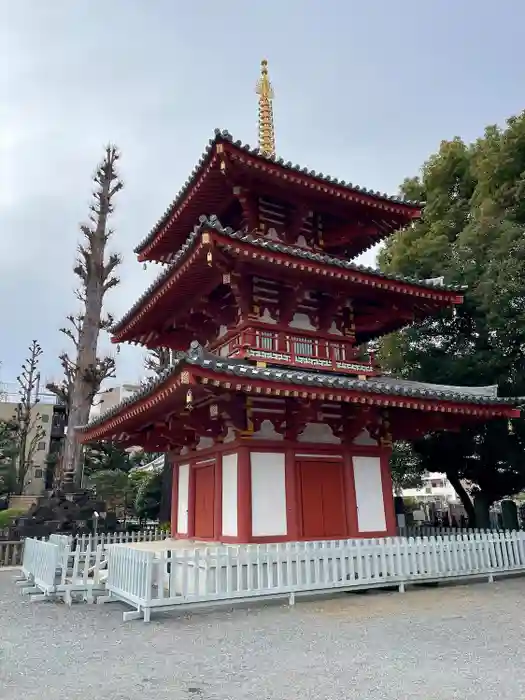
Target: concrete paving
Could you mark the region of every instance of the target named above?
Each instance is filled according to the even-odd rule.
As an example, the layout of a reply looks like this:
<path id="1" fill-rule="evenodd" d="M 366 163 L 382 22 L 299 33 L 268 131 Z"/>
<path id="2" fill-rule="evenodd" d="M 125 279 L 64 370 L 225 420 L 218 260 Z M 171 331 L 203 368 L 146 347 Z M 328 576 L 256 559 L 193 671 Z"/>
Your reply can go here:
<path id="1" fill-rule="evenodd" d="M 137 700 L 150 697 L 159 700 L 366 700 L 471 700 L 475 699 L 522 700 L 525 696 L 525 578 L 452 587 L 409 590 L 406 594 L 375 592 L 365 595 L 341 595 L 334 599 L 299 603 L 294 607 L 268 606 L 232 611 L 224 610 L 183 617 L 170 613 L 154 617 L 149 626 L 139 621 L 122 624 L 122 607 L 118 604 L 99 606 L 30 603 L 13 587 L 13 572 L 0 573 L 0 699 L 5 700 L 41 700 L 46 697 L 67 700 Z"/>

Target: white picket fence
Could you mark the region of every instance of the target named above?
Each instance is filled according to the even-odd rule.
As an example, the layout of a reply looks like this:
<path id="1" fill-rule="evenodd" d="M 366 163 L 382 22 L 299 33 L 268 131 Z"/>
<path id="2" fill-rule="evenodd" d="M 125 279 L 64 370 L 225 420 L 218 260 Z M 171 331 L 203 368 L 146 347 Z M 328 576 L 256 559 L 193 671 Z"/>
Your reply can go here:
<path id="1" fill-rule="evenodd" d="M 40 599 L 47 598 L 55 594 L 57 576 L 60 560 L 60 549 L 58 544 L 26 538 L 25 542 L 21 569 L 22 579 L 18 582 L 24 592 L 38 595 Z"/>
<path id="2" fill-rule="evenodd" d="M 23 574 L 16 584 L 22 588 L 22 592 L 30 594 L 32 600 L 55 599 L 60 598 L 70 605 L 76 595 L 89 602 L 94 602 L 96 596 L 105 592 L 105 581 L 107 577 L 107 561 L 106 552 L 107 546 L 100 544 L 90 549 L 77 546 L 72 550 L 72 544 L 68 536 L 53 534 L 48 542 L 29 538 L 25 540 L 21 570 Z"/>
<path id="3" fill-rule="evenodd" d="M 525 532 L 512 532 L 426 538 L 399 538 L 290 543 L 267 545 L 227 546 L 156 552 L 134 549 L 118 545 L 108 549 L 107 596 L 99 598 L 97 602 L 122 601 L 136 608 L 124 614 L 124 620 L 141 618 L 148 622 L 152 610 L 199 607 L 205 605 L 228 604 L 248 600 L 287 597 L 292 605 L 297 594 L 396 586 L 402 592 L 408 583 L 486 576 L 491 582 L 495 576 L 525 571 Z"/>
<path id="4" fill-rule="evenodd" d="M 404 537 L 425 537 L 448 536 L 466 535 L 487 534 L 497 533 L 507 531 L 503 529 L 493 528 L 484 529 L 482 528 L 472 528 L 446 527 L 427 525 L 411 525 L 397 528 L 397 536 Z"/>
<path id="5" fill-rule="evenodd" d="M 70 539 L 72 549 L 79 548 L 83 551 L 93 550 L 100 545 L 104 547 L 114 544 L 121 544 L 132 543 L 161 541 L 169 537 L 169 533 L 162 530 L 157 529 L 153 530 L 147 530 L 134 532 L 100 533 L 96 535 L 79 535 Z"/>

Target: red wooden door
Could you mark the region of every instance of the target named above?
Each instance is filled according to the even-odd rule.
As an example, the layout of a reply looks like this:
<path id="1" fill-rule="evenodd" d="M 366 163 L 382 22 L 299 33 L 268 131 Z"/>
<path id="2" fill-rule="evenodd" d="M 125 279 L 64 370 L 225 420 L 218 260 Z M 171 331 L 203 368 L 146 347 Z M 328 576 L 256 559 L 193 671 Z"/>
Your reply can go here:
<path id="1" fill-rule="evenodd" d="M 195 521 L 194 534 L 195 538 L 208 538 L 210 539 L 214 537 L 214 510 L 215 482 L 214 465 L 212 464 L 206 466 L 195 468 Z"/>
<path id="2" fill-rule="evenodd" d="M 341 462 L 329 462 L 305 461 L 298 464 L 300 478 L 303 537 L 307 539 L 328 538 L 341 538 L 346 536 L 346 524 L 344 502 L 343 468 Z"/>

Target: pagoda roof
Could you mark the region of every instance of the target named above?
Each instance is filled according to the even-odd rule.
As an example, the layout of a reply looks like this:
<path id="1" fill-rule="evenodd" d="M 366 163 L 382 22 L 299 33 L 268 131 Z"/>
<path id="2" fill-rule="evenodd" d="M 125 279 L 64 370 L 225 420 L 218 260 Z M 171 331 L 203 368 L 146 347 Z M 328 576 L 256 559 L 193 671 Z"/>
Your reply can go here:
<path id="1" fill-rule="evenodd" d="M 257 161 L 256 170 L 273 166 L 280 171 L 279 178 L 285 182 L 290 181 L 305 185 L 312 191 L 318 190 L 345 199 L 352 195 L 352 200 L 360 204 L 391 211 L 405 218 L 407 223 L 421 214 L 422 203 L 409 200 L 404 197 L 389 195 L 326 175 L 275 156 L 264 155 L 260 150 L 233 138 L 228 131 L 215 129 L 214 137 L 210 139 L 207 146 L 186 182 L 147 236 L 134 249 L 140 260 L 148 259 L 150 253 L 159 241 L 165 236 L 181 209 L 189 205 L 191 198 L 198 193 L 202 186 L 205 178 L 214 167 L 217 156 L 217 144 L 226 144 L 229 150 L 252 161 Z"/>
<path id="2" fill-rule="evenodd" d="M 175 389 L 183 385 L 185 390 L 190 386 L 190 374 L 200 377 L 208 375 L 214 386 L 222 386 L 218 376 L 223 378 L 225 388 L 253 391 L 256 386 L 265 387 L 264 396 L 273 393 L 283 396 L 286 391 L 324 400 L 347 401 L 351 393 L 351 400 L 357 403 L 431 411 L 442 410 L 460 412 L 459 406 L 466 412 L 485 417 L 486 411 L 481 409 L 491 409 L 490 416 L 518 417 L 521 411 L 514 407 L 525 399 L 497 397 L 497 386 L 475 387 L 465 387 L 434 384 L 382 376 L 364 380 L 348 376 L 271 367 L 258 367 L 245 361 L 219 357 L 205 350 L 197 341 L 193 341 L 187 353 L 182 353 L 172 366 L 147 384 L 138 392 L 85 425 L 76 428 L 81 434 L 81 441 L 103 439 L 113 430 L 138 414 L 155 406 L 159 408 L 163 399 L 171 395 Z"/>
<path id="3" fill-rule="evenodd" d="M 234 243 L 247 244 L 260 250 L 263 257 L 264 251 L 291 257 L 301 262 L 312 263 L 328 271 L 330 277 L 339 276 L 343 273 L 349 273 L 351 281 L 398 292 L 403 291 L 410 294 L 431 299 L 442 297 L 450 303 L 462 303 L 461 291 L 465 288 L 457 286 L 446 286 L 435 280 L 422 281 L 390 273 L 384 273 L 372 268 L 357 264 L 325 253 L 315 252 L 301 247 L 288 245 L 266 238 L 241 231 L 235 231 L 228 227 L 223 227 L 216 216 L 201 216 L 198 224 L 174 257 L 172 262 L 145 291 L 131 308 L 110 330 L 116 337 L 113 342 L 120 342 L 119 336 L 138 321 L 141 316 L 148 311 L 146 304 L 152 305 L 166 293 L 183 265 L 188 265 L 192 254 L 196 249 L 205 231 L 211 231 Z"/>

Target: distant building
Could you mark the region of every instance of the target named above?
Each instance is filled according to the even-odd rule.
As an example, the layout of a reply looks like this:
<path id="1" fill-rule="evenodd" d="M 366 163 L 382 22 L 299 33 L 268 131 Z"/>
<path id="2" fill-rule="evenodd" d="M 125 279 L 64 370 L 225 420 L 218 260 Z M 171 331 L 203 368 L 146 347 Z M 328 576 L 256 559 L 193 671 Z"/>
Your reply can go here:
<path id="1" fill-rule="evenodd" d="M 161 471 L 163 469 L 165 461 L 165 455 L 163 454 L 150 462 L 144 465 L 140 465 L 135 467 L 130 471 L 134 472 L 141 472 L 152 473 Z"/>
<path id="2" fill-rule="evenodd" d="M 90 413 L 90 420 L 99 416 L 103 413 L 118 405 L 123 401 L 141 389 L 140 384 L 129 384 L 125 383 L 102 391 L 97 394 L 95 401 Z"/>
<path id="3" fill-rule="evenodd" d="M 406 498 L 414 498 L 416 501 L 428 504 L 433 503 L 439 508 L 446 508 L 448 505 L 461 503 L 460 499 L 444 473 L 432 472 L 428 472 L 422 477 L 423 485 L 419 488 L 415 488 L 403 489 L 402 496 Z"/>
<path id="4" fill-rule="evenodd" d="M 32 464 L 27 475 L 23 495 L 29 497 L 40 496 L 47 489 L 52 488 L 53 476 L 53 466 L 48 458 L 58 454 L 65 433 L 66 415 L 65 408 L 53 394 L 38 391 L 38 402 L 33 410 L 32 420 L 35 424 L 28 437 L 29 444 L 36 433 L 37 426 L 41 426 L 43 433 L 42 437 L 38 442 L 32 456 Z M 13 383 L 0 384 L 0 420 L 11 420 L 14 416 L 20 398 L 17 385 Z M 39 419 L 34 420 L 38 413 Z"/>

